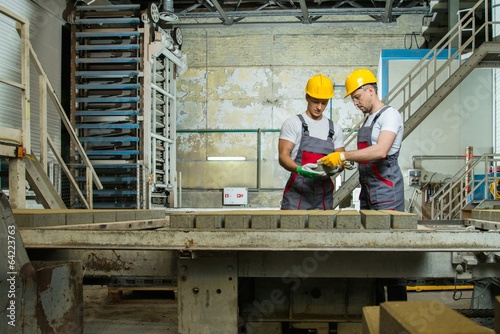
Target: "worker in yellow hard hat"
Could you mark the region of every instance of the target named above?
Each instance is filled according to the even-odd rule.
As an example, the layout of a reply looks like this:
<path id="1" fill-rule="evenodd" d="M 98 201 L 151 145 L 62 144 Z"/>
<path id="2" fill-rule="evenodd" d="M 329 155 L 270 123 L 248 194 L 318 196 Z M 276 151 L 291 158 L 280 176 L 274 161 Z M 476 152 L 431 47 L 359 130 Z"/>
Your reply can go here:
<path id="1" fill-rule="evenodd" d="M 281 209 L 293 209 L 297 210 L 320 209 L 324 210 L 332 209 L 334 185 L 330 174 L 334 174 L 337 170 L 331 169 L 318 168 L 317 160 L 334 151 L 339 152 L 344 151 L 343 131 L 341 127 L 325 116 L 323 114 L 330 100 L 334 95 L 334 87 L 332 81 L 323 74 L 318 74 L 311 77 L 308 81 L 305 88 L 305 97 L 307 104 L 306 111 L 287 119 L 283 124 L 280 132 L 278 148 L 280 165 L 291 173 L 284 190 Z"/>
<path id="2" fill-rule="evenodd" d="M 404 124 L 399 111 L 392 107 L 383 103 L 377 94 L 377 79 L 370 70 L 362 68 L 352 72 L 345 81 L 346 97 L 350 96 L 355 106 L 367 116 L 358 133 L 357 150 L 344 152 L 334 152 L 321 159 L 324 164 L 330 166 L 335 166 L 348 161 L 354 161 L 359 163 L 359 180 L 361 185 L 360 200 L 360 208 L 377 210 L 386 209 L 404 211 L 404 187 L 402 174 L 398 162 L 398 157 L 403 137 Z"/>

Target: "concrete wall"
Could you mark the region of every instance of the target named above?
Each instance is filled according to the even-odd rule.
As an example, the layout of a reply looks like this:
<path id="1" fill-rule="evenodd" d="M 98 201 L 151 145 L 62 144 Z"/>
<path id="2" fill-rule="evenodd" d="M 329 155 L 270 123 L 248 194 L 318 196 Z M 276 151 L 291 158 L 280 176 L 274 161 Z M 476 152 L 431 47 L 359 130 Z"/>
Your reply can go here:
<path id="1" fill-rule="evenodd" d="M 405 35 L 420 31 L 421 16 L 403 16 L 398 19 L 396 26 L 373 25 L 343 26 L 273 26 L 211 29 L 185 29 L 183 50 L 188 56 L 189 69 L 179 78 L 177 86 L 179 100 L 177 126 L 178 131 L 177 168 L 182 175 L 182 207 L 222 207 L 221 189 L 225 187 L 246 187 L 250 188 L 249 207 L 278 207 L 282 191 L 289 173 L 279 166 L 277 158 L 278 132 L 284 120 L 305 110 L 304 87 L 308 78 L 317 73 L 322 73 L 330 77 L 336 84 L 336 94 L 325 113 L 347 130 L 361 120 L 362 113 L 355 109 L 351 101 L 343 99 L 345 78 L 355 68 L 368 67 L 376 73 L 381 49 L 401 49 L 405 47 Z M 208 162 L 206 156 L 245 156 L 247 160 L 240 162 Z M 262 129 L 260 144 L 256 129 Z M 261 164 L 261 173 L 257 172 L 258 160 Z"/>

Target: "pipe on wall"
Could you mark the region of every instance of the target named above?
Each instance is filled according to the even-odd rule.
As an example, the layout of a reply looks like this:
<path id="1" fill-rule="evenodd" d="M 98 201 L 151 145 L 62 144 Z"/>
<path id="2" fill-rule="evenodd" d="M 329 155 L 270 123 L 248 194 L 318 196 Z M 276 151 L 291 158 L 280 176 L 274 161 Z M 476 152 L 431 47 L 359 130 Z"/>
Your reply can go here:
<path id="1" fill-rule="evenodd" d="M 424 160 L 461 160 L 465 159 L 465 155 L 420 155 L 418 156 L 413 156 L 412 159 L 412 167 L 415 168 L 421 168 L 421 162 Z M 418 163 L 416 162 L 419 161 Z"/>

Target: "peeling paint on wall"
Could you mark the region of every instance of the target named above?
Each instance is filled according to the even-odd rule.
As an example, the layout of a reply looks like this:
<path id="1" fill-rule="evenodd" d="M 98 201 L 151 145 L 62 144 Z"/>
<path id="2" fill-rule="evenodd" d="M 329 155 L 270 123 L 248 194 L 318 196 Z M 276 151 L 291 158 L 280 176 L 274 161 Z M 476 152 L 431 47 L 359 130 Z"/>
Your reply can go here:
<path id="1" fill-rule="evenodd" d="M 324 114 L 348 130 L 362 119 L 363 114 L 354 107 L 350 99 L 344 99 L 344 80 L 354 68 L 363 66 L 377 71 L 380 49 L 404 47 L 404 35 L 420 29 L 421 17 L 403 17 L 398 18 L 398 28 L 381 27 L 306 27 L 240 28 L 204 30 L 198 29 L 189 29 L 185 31 L 183 50 L 188 54 L 189 68 L 178 80 L 178 110 L 177 129 L 190 130 L 215 129 L 229 131 L 221 134 L 178 133 L 178 170 L 183 174 L 183 186 L 188 188 L 217 189 L 228 186 L 256 186 L 257 171 L 256 167 L 257 151 L 261 152 L 263 173 L 261 186 L 281 193 L 289 173 L 278 164 L 278 133 L 267 133 L 261 137 L 260 148 L 255 134 L 229 133 L 236 129 L 266 129 L 278 131 L 286 119 L 304 111 L 306 107 L 304 87 L 309 77 L 320 72 L 330 77 L 335 84 L 335 95 Z M 210 150 L 219 154 L 252 156 L 254 160 L 239 164 L 211 163 L 205 160 Z"/>

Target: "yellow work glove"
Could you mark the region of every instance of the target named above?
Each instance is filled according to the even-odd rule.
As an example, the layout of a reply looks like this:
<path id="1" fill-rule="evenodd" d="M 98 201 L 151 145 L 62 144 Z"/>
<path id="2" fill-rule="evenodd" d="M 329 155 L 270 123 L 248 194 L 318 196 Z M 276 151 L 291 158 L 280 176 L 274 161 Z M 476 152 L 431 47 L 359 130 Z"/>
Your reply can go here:
<path id="1" fill-rule="evenodd" d="M 335 167 L 339 165 L 346 160 L 343 152 L 333 152 L 322 158 L 319 160 L 325 165 L 331 167 Z"/>

